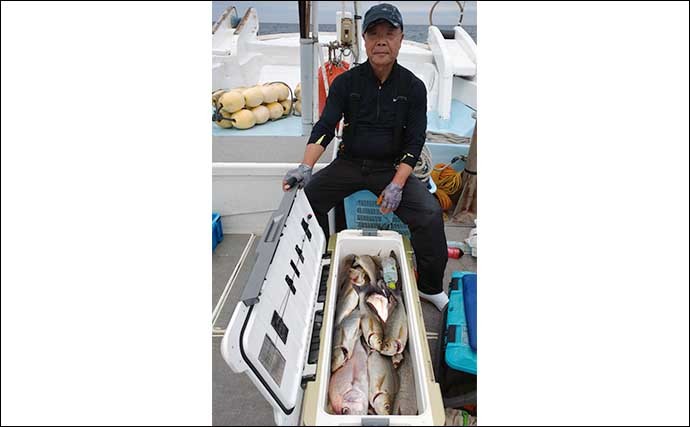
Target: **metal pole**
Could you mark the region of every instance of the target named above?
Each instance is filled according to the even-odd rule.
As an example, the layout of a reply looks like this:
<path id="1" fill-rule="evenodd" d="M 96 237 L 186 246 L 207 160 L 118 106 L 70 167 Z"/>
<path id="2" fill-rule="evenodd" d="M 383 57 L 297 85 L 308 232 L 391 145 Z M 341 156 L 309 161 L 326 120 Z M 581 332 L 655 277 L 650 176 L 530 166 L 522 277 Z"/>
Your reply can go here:
<path id="1" fill-rule="evenodd" d="M 309 33 L 310 19 L 310 1 L 299 1 L 300 19 L 300 82 L 302 93 L 302 135 L 307 137 L 310 133 L 313 126 L 313 103 L 314 61 L 314 50 L 313 46 L 314 42 Z"/>
<path id="2" fill-rule="evenodd" d="M 318 1 L 311 1 L 312 21 L 312 37 L 313 43 L 312 68 L 313 76 L 317 77 L 312 79 L 312 88 L 313 92 L 312 101 L 312 123 L 316 123 L 319 119 L 318 94 L 318 68 L 320 64 L 318 59 L 321 55 L 318 49 L 322 49 L 319 44 L 318 19 Z"/>

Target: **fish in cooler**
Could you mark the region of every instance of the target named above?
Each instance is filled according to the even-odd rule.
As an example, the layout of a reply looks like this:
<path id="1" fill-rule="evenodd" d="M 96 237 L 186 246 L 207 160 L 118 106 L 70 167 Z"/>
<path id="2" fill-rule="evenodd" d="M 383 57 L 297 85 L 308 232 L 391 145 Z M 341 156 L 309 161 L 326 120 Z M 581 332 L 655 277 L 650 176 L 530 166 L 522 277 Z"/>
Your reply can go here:
<path id="1" fill-rule="evenodd" d="M 350 415 L 366 415 L 368 411 L 368 397 L 369 389 L 367 364 L 368 358 L 360 340 L 356 340 L 352 357 L 345 362 L 343 366 L 333 373 L 330 380 L 328 393 L 331 407 L 335 414 Z"/>
<path id="2" fill-rule="evenodd" d="M 367 282 L 373 284 L 377 283 L 378 279 L 378 269 L 375 262 L 371 256 L 365 255 L 357 255 L 354 259 L 354 266 L 361 266 L 366 274 L 368 279 Z"/>
<path id="3" fill-rule="evenodd" d="M 392 356 L 391 355 L 391 360 L 394 368 L 397 369 L 402 362 L 404 358 L 403 355 L 403 353 L 399 353 Z"/>
<path id="4" fill-rule="evenodd" d="M 383 333 L 383 327 L 378 317 L 365 301 L 365 298 L 360 298 L 359 309 L 361 317 L 360 325 L 362 330 L 362 335 L 365 342 L 368 347 L 378 351 L 380 351 L 382 347 L 384 334 Z"/>
<path id="5" fill-rule="evenodd" d="M 362 286 L 366 284 L 366 274 L 361 267 L 349 268 L 349 278 L 352 285 L 358 286 Z"/>
<path id="6" fill-rule="evenodd" d="M 360 321 L 361 317 L 358 309 L 354 309 L 335 329 L 331 358 L 331 371 L 334 371 L 341 367 L 352 355 L 356 344 L 361 334 Z"/>
<path id="7" fill-rule="evenodd" d="M 396 370 L 398 377 L 398 389 L 392 411 L 392 415 L 417 415 L 418 411 L 414 377 L 414 373 L 412 367 L 412 362 L 409 356 L 409 350 L 405 350 L 403 362 Z"/>
<path id="8" fill-rule="evenodd" d="M 343 320 L 346 317 L 359 305 L 359 296 L 355 286 L 352 286 L 350 282 L 346 282 L 341 289 L 339 293 L 336 305 L 335 325 L 339 325 Z"/>
<path id="9" fill-rule="evenodd" d="M 375 350 L 371 350 L 367 360 L 367 366 L 369 378 L 369 402 L 378 415 L 390 415 L 393 407 L 397 384 L 397 378 L 390 358 L 384 356 Z"/>
<path id="10" fill-rule="evenodd" d="M 369 293 L 366 297 L 366 302 L 372 310 L 373 310 L 383 323 L 387 321 L 389 314 L 390 307 L 389 306 L 389 299 L 384 295 L 376 291 Z"/>
<path id="11" fill-rule="evenodd" d="M 407 343 L 408 335 L 408 324 L 406 310 L 401 298 L 397 301 L 388 321 L 385 325 L 384 332 L 384 338 L 381 350 L 381 353 L 388 356 L 393 356 L 403 352 Z"/>
<path id="12" fill-rule="evenodd" d="M 362 255 L 345 257 L 345 266 L 341 265 L 339 271 L 346 272 L 338 289 L 331 360 L 331 377 L 329 387 L 329 404 L 334 414 L 417 415 L 417 406 L 412 361 L 406 348 L 408 336 L 408 321 L 399 281 L 397 260 L 392 252 L 390 257 L 382 257 L 377 265 L 376 257 Z M 384 275 L 380 268 L 381 263 L 388 265 L 389 271 L 392 264 L 396 264 L 396 274 L 389 273 L 386 277 L 390 283 L 386 284 L 383 279 Z M 366 369 L 361 370 L 363 362 Z"/>

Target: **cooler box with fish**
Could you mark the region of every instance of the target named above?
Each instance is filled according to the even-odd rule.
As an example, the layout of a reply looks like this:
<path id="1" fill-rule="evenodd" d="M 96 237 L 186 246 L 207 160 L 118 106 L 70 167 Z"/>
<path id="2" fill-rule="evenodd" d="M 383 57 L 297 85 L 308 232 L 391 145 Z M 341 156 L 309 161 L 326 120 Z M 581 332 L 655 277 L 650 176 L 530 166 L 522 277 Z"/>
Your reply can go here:
<path id="1" fill-rule="evenodd" d="M 417 289 L 411 265 L 410 243 L 395 231 L 343 230 L 327 243 L 303 191 L 294 189 L 286 193 L 264 232 L 257 248 L 258 257 L 230 321 L 221 345 L 222 356 L 235 372 L 245 372 L 272 406 L 277 425 L 443 425 L 445 416 L 439 385 L 435 381 Z M 393 292 L 382 292 L 386 297 L 363 291 L 370 281 L 345 298 L 343 289 L 356 281 L 354 272 L 368 278 L 362 271 L 370 271 L 362 260 L 377 258 L 378 266 L 382 255 L 393 255 L 397 263 L 397 287 L 389 284 Z M 379 335 L 362 332 L 365 320 L 381 319 L 376 316 L 366 317 L 363 313 L 371 313 L 373 305 L 363 304 L 364 294 L 389 304 L 390 310 L 384 326 L 379 326 Z M 405 324 L 405 340 L 393 339 L 391 329 Z M 358 299 L 347 310 L 343 308 L 350 297 Z M 340 343 L 344 336 L 352 341 L 344 347 Z M 342 333 L 354 324 L 350 333 Z"/>

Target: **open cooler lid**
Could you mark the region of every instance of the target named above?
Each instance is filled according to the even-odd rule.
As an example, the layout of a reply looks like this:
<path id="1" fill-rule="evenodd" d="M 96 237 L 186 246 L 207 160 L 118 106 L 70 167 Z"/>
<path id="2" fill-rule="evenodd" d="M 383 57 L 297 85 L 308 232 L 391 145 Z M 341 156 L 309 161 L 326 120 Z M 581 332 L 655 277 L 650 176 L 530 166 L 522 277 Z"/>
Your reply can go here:
<path id="1" fill-rule="evenodd" d="M 289 416 L 295 411 L 301 397 L 301 383 L 310 340 L 326 240 L 323 232 L 302 189 L 294 189 L 285 193 L 280 205 L 268 223 L 257 248 L 258 256 L 224 338 L 233 341 L 226 344 L 235 353 L 238 349 L 241 356 L 236 362 L 252 371 L 250 377 L 273 406 Z M 229 361 L 234 370 L 236 363 Z"/>

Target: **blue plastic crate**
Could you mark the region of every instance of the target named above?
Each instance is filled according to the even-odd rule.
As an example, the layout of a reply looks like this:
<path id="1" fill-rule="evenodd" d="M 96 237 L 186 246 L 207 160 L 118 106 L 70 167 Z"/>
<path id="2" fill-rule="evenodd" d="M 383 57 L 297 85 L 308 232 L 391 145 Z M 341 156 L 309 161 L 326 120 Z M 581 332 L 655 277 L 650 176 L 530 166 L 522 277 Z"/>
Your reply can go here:
<path id="1" fill-rule="evenodd" d="M 223 240 L 223 233 L 221 219 L 220 215 L 216 213 L 212 213 L 212 252 L 216 248 L 218 244 Z"/>
<path id="2" fill-rule="evenodd" d="M 345 198 L 344 203 L 347 227 L 350 229 L 364 229 L 393 230 L 409 238 L 410 234 L 409 228 L 393 213 L 385 214 L 380 213 L 380 208 L 376 203 L 377 197 L 371 192 L 367 190 L 361 190 Z"/>
<path id="3" fill-rule="evenodd" d="M 408 227 L 393 212 L 385 215 L 380 212 L 379 207 L 376 203 L 377 197 L 371 192 L 367 190 L 361 190 L 345 198 L 344 202 L 347 227 L 351 229 L 366 229 L 393 230 L 409 238 L 411 234 Z M 427 187 L 432 194 L 438 189 L 432 179 L 428 179 Z"/>

